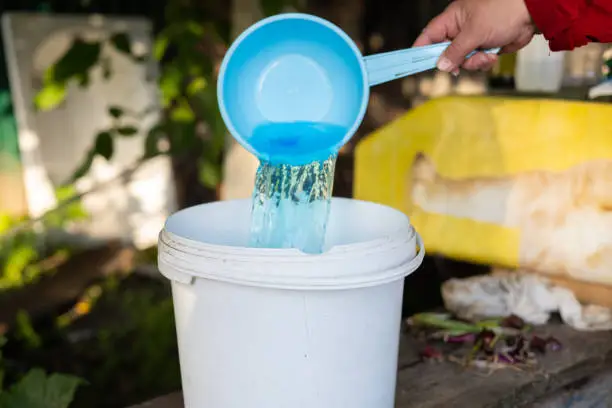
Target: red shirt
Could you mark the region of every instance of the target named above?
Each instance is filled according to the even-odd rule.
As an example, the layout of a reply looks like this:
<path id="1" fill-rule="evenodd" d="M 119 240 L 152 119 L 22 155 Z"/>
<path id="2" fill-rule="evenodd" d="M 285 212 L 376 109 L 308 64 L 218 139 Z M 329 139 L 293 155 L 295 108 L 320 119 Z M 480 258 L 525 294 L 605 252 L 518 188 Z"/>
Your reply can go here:
<path id="1" fill-rule="evenodd" d="M 525 0 L 526 5 L 535 24 L 549 42 L 551 51 L 571 50 L 591 42 L 612 43 L 612 0 Z"/>

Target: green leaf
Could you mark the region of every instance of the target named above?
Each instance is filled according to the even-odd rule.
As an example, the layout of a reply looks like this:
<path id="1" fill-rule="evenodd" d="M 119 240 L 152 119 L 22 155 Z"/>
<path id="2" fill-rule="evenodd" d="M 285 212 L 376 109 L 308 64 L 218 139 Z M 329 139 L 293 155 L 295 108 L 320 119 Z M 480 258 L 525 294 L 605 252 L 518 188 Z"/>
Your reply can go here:
<path id="1" fill-rule="evenodd" d="M 189 104 L 185 99 L 181 99 L 177 105 L 171 110 L 170 115 L 171 119 L 176 122 L 193 122 L 195 119 L 195 114 Z"/>
<path id="2" fill-rule="evenodd" d="M 81 88 L 86 88 L 90 83 L 90 77 L 88 73 L 89 72 L 85 72 L 80 74 L 75 77 L 78 83 L 78 86 Z"/>
<path id="3" fill-rule="evenodd" d="M 203 25 L 198 22 L 194 21 L 189 21 L 185 26 L 188 32 L 194 37 L 198 39 L 201 39 L 205 34 L 205 28 Z"/>
<path id="4" fill-rule="evenodd" d="M 208 160 L 203 160 L 198 163 L 199 171 L 199 180 L 204 186 L 215 189 L 221 180 L 221 173 L 220 166 Z"/>
<path id="5" fill-rule="evenodd" d="M 27 373 L 25 377 L 15 385 L 8 390 L 0 394 L 0 406 L 3 408 L 68 408 L 74 397 L 75 392 L 80 385 L 84 384 L 83 380 L 76 377 L 60 374 L 53 374 L 47 377 L 44 371 L 40 369 L 33 369 Z"/>
<path id="6" fill-rule="evenodd" d="M 159 144 L 162 139 L 166 137 L 161 124 L 150 129 L 145 139 L 145 144 L 144 148 L 145 152 L 144 154 L 145 158 L 151 158 L 163 153 L 159 148 Z"/>
<path id="7" fill-rule="evenodd" d="M 105 131 L 98 134 L 96 138 L 94 150 L 96 154 L 101 156 L 105 158 L 106 160 L 110 160 L 113 155 L 114 151 L 114 142 L 111 134 Z"/>
<path id="8" fill-rule="evenodd" d="M 132 126 L 122 126 L 124 127 L 120 127 L 116 128 L 117 133 L 118 133 L 123 136 L 132 136 L 137 134 L 138 133 L 138 129 L 136 127 Z"/>
<path id="9" fill-rule="evenodd" d="M 263 12 L 266 16 L 270 16 L 278 14 L 282 12 L 284 8 L 285 4 L 285 0 L 261 0 L 260 4 Z"/>
<path id="10" fill-rule="evenodd" d="M 70 179 L 63 184 L 70 184 L 86 175 L 89 171 L 93 163 L 93 161 L 96 155 L 95 149 L 91 148 L 93 149 L 89 150 L 80 166 L 74 171 Z"/>
<path id="11" fill-rule="evenodd" d="M 10 284 L 10 286 L 22 286 L 25 282 L 24 272 L 26 268 L 38 259 L 38 254 L 35 248 L 30 245 L 24 244 L 12 249 L 5 261 L 3 271 L 2 277 L 4 281 Z"/>
<path id="12" fill-rule="evenodd" d="M 115 49 L 124 54 L 132 57 L 130 37 L 125 33 L 117 33 L 112 35 L 110 39 L 111 44 L 113 45 Z"/>
<path id="13" fill-rule="evenodd" d="M 35 106 L 39 109 L 43 111 L 47 111 L 52 109 L 56 107 L 63 102 L 66 96 L 66 88 L 64 84 L 56 83 L 52 83 L 45 86 L 42 90 L 38 92 L 34 99 Z"/>
<path id="14" fill-rule="evenodd" d="M 202 77 L 197 77 L 192 80 L 189 84 L 187 88 L 187 91 L 188 95 L 193 95 L 204 90 L 207 86 L 207 82 L 206 78 Z"/>
<path id="15" fill-rule="evenodd" d="M 17 313 L 16 320 L 15 335 L 18 339 L 22 340 L 27 347 L 34 349 L 39 348 L 42 344 L 42 339 L 36 331 L 33 326 L 29 315 L 25 311 L 21 310 Z"/>
<path id="16" fill-rule="evenodd" d="M 55 402 L 57 408 L 67 408 L 73 400 L 75 392 L 80 385 L 84 385 L 86 383 L 82 379 L 72 376 L 54 373 L 47 379 L 47 389 L 46 398 L 51 401 Z"/>
<path id="17" fill-rule="evenodd" d="M 76 37 L 71 46 L 63 56 L 53 65 L 48 68 L 45 74 L 45 81 L 64 84 L 69 80 L 87 73 L 99 60 L 101 51 L 101 42 L 88 42 Z"/>
<path id="18" fill-rule="evenodd" d="M 164 70 L 160 78 L 159 83 L 160 91 L 161 89 L 162 102 L 165 107 L 169 106 L 175 98 L 176 99 L 181 93 L 181 85 L 183 77 L 181 70 L 175 65 L 169 65 Z"/>
<path id="19" fill-rule="evenodd" d="M 58 201 L 58 202 L 62 202 L 71 198 L 75 195 L 78 194 L 74 185 L 66 185 L 66 186 L 62 186 L 55 189 L 55 196 Z"/>
<path id="20" fill-rule="evenodd" d="M 108 108 L 108 112 L 113 118 L 117 119 L 123 116 L 124 112 L 122 108 L 115 106 L 111 106 Z"/>
<path id="21" fill-rule="evenodd" d="M 412 322 L 416 325 L 448 330 L 459 331 L 466 333 L 478 333 L 483 329 L 475 325 L 450 319 L 450 316 L 446 314 L 428 313 L 420 313 L 411 317 Z"/>
<path id="22" fill-rule="evenodd" d="M 154 57 L 157 61 L 161 61 L 165 54 L 169 45 L 170 41 L 169 37 L 164 33 L 159 34 L 154 43 L 153 49 L 153 53 Z"/>
<path id="23" fill-rule="evenodd" d="M 83 207 L 81 200 L 74 200 L 78 193 L 74 185 L 70 184 L 61 186 L 55 189 L 55 195 L 58 202 L 62 203 L 71 199 L 72 203 L 66 205 L 60 210 L 56 212 L 59 218 L 57 224 L 56 222 L 57 227 L 61 228 L 65 227 L 65 221 L 74 221 L 83 220 L 88 218 L 88 213 Z M 52 221 L 49 214 L 46 220 Z"/>
<path id="24" fill-rule="evenodd" d="M 491 329 L 498 328 L 500 327 L 503 320 L 504 319 L 485 319 L 487 320 L 482 320 L 475 323 L 478 327 Z"/>

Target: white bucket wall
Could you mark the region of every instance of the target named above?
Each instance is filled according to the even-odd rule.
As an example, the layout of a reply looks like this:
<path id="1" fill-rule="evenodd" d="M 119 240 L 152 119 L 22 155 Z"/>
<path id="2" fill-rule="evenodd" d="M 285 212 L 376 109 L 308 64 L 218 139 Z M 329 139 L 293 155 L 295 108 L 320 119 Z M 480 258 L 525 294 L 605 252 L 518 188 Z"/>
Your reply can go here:
<path id="1" fill-rule="evenodd" d="M 248 248 L 251 200 L 225 201 L 193 207 L 179 212 L 169 218 L 159 241 L 159 269 L 171 280 L 175 312 L 185 407 L 191 408 L 392 408 L 394 404 L 403 286 L 403 278 L 419 267 L 424 255 L 422 244 L 405 215 L 388 207 L 354 200 L 333 198 L 326 240 L 327 252 L 319 255 L 305 254 L 297 250 Z"/>

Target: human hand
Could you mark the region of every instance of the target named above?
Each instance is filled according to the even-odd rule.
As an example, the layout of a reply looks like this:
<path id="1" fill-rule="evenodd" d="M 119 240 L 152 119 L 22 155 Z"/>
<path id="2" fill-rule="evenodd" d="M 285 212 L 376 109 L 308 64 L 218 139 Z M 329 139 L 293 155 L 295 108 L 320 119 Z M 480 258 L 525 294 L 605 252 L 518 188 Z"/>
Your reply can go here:
<path id="1" fill-rule="evenodd" d="M 536 31 L 526 6 L 523 0 L 455 0 L 445 10 L 428 24 L 412 46 L 422 46 L 445 41 L 452 41 L 450 45 L 440 58 L 437 65 L 439 70 L 457 74 L 460 67 L 470 70 L 488 70 L 497 62 L 497 55 L 480 52 L 465 60 L 466 56 L 471 52 L 481 48 L 492 48 L 501 47 L 501 53 L 509 53 L 517 51 L 525 46 L 530 42 Z"/>

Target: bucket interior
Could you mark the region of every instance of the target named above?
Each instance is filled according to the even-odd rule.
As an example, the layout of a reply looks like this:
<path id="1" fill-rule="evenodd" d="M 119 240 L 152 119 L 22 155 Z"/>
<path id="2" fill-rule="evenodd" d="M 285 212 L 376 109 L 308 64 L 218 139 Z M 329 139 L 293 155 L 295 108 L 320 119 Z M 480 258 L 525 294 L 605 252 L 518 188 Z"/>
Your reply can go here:
<path id="1" fill-rule="evenodd" d="M 191 207 L 180 211 L 168 218 L 165 227 L 166 231 L 187 239 L 213 245 L 236 247 L 248 247 L 250 231 L 251 211 L 251 200 L 241 200 L 223 201 Z M 335 246 L 362 243 L 386 238 L 390 236 L 406 232 L 411 229 L 410 223 L 407 217 L 401 212 L 382 205 L 352 199 L 338 198 L 332 198 L 332 202 L 329 221 L 326 234 L 325 251 Z"/>

